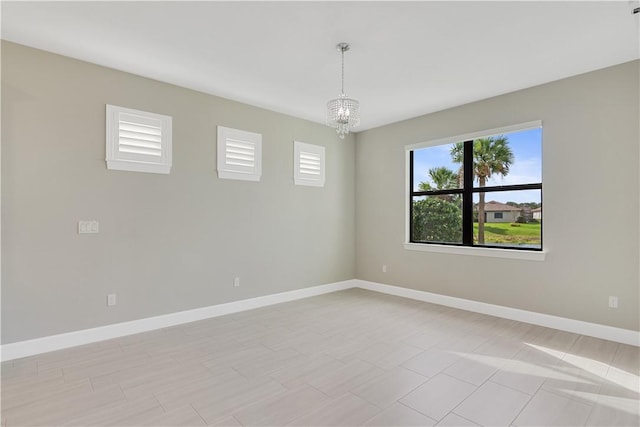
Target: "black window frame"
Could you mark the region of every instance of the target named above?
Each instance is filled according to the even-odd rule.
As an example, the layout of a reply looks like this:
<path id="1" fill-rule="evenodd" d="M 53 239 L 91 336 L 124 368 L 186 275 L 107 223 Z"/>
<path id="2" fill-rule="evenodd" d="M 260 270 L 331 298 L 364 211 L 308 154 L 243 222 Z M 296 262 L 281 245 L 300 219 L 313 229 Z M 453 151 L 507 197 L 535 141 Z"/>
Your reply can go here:
<path id="1" fill-rule="evenodd" d="M 504 217 L 503 212 L 494 212 L 494 214 L 493 218 L 496 219 L 504 219 Z"/>
<path id="2" fill-rule="evenodd" d="M 464 179 L 462 188 L 437 190 L 416 191 L 414 187 L 414 151 L 422 148 L 411 148 L 409 152 L 409 233 L 409 243 L 431 245 L 443 245 L 465 247 L 543 252 L 543 233 L 541 225 L 540 248 L 482 244 L 473 244 L 473 194 L 525 190 L 539 190 L 542 204 L 542 182 L 538 183 L 507 185 L 478 187 L 474 186 L 474 179 Z M 417 241 L 413 239 L 413 208 L 414 198 L 422 196 L 453 195 L 453 194 L 462 195 L 462 243 L 433 241 Z M 473 139 L 463 141 L 463 177 L 473 177 Z"/>

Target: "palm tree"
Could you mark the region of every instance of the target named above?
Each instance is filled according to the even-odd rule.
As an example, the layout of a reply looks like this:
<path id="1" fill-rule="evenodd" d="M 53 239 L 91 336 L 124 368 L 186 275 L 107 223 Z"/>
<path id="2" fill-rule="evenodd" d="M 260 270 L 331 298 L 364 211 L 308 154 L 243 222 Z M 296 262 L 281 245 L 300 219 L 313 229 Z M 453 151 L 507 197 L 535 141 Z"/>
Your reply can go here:
<path id="1" fill-rule="evenodd" d="M 494 174 L 498 174 L 504 177 L 509 173 L 509 169 L 514 160 L 514 156 L 509 144 L 508 138 L 501 136 L 482 138 L 473 141 L 473 167 L 474 179 L 477 179 L 479 187 L 484 187 L 488 179 Z M 478 206 L 478 244 L 484 244 L 484 223 L 485 193 L 480 192 Z M 452 160 L 456 163 L 463 164 L 463 151 L 464 143 L 458 142 L 452 146 L 451 151 Z"/>
<path id="2" fill-rule="evenodd" d="M 446 189 L 458 188 L 458 178 L 456 173 L 450 169 L 443 167 L 438 167 L 434 168 L 430 168 L 428 172 L 429 176 L 431 180 L 435 185 L 435 189 L 439 190 Z M 419 186 L 420 190 L 424 191 L 433 190 L 433 187 L 427 182 L 421 182 Z"/>

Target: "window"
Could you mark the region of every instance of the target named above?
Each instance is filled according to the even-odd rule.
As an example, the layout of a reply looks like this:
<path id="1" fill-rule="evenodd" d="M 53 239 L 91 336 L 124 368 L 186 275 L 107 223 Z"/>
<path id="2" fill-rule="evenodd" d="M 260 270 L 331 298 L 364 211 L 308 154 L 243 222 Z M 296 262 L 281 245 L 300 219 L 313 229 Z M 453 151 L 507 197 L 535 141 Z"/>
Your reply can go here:
<path id="1" fill-rule="evenodd" d="M 111 170 L 119 170 L 168 174 L 171 168 L 172 118 L 168 116 L 115 106 L 106 105 L 106 156 L 107 168 Z"/>
<path id="2" fill-rule="evenodd" d="M 476 247 L 542 250 L 542 169 L 541 165 L 542 141 L 541 121 L 519 125 L 407 147 L 408 165 L 408 243 L 437 244 Z"/>
<path id="3" fill-rule="evenodd" d="M 296 141 L 294 141 L 294 179 L 295 185 L 312 186 L 323 187 L 325 182 L 325 147 L 321 146 L 308 144 Z"/>
<path id="4" fill-rule="evenodd" d="M 217 159 L 218 177 L 222 179 L 229 179 L 253 181 L 260 181 L 261 175 L 261 155 L 262 135 L 255 133 L 224 127 L 218 125 L 217 132 Z"/>

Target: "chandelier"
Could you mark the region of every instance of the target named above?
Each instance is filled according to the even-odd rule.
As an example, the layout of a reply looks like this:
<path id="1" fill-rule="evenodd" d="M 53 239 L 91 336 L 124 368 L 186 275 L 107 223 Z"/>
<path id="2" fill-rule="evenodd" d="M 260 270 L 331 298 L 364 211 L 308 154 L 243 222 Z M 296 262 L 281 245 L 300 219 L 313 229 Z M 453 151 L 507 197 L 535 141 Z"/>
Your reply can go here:
<path id="1" fill-rule="evenodd" d="M 357 100 L 347 97 L 344 90 L 344 53 L 350 49 L 349 43 L 340 43 L 335 47 L 341 52 L 342 58 L 342 81 L 341 92 L 337 98 L 330 100 L 327 104 L 327 124 L 335 129 L 341 139 L 344 139 L 344 135 L 349 133 L 350 129 L 358 126 L 360 122 L 359 107 L 359 103 Z"/>

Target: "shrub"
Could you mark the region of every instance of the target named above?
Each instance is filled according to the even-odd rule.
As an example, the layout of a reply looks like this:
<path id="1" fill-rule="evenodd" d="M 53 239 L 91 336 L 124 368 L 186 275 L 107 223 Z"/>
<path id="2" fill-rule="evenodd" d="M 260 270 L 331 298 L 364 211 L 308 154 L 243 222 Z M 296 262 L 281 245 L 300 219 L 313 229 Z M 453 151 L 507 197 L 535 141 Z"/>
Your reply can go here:
<path id="1" fill-rule="evenodd" d="M 525 218 L 523 216 L 519 216 L 517 217 L 515 222 L 521 224 L 523 224 L 527 222 Z"/>
<path id="2" fill-rule="evenodd" d="M 537 219 L 532 218 L 532 219 L 529 220 L 528 223 L 533 224 L 540 224 L 540 221 Z"/>
<path id="3" fill-rule="evenodd" d="M 418 241 L 461 242 L 462 238 L 462 221 L 461 210 L 456 204 L 449 201 L 433 197 L 413 203 L 413 240 Z"/>

